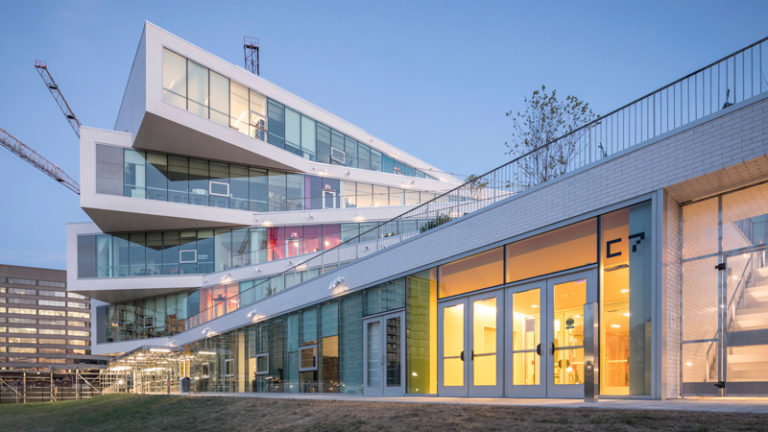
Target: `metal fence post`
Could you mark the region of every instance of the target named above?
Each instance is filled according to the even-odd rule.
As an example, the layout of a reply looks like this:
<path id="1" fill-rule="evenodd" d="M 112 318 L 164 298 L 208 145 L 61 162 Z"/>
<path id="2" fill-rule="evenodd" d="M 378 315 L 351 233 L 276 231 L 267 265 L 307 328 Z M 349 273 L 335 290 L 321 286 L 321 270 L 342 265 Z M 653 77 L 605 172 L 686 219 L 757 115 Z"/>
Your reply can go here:
<path id="1" fill-rule="evenodd" d="M 27 401 L 26 392 L 27 394 L 27 388 L 26 371 L 24 371 L 23 374 L 23 403 L 26 403 Z"/>

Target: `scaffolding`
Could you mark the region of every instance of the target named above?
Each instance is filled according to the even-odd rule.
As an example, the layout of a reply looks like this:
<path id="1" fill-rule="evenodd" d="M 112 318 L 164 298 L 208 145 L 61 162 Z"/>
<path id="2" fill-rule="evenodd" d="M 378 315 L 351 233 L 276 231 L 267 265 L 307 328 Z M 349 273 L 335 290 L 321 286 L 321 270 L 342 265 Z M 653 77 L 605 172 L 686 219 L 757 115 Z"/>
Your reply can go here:
<path id="1" fill-rule="evenodd" d="M 0 371 L 0 404 L 15 403 L 48 402 L 87 399 L 102 394 L 103 370 L 81 370 L 77 369 L 66 371 L 44 371 L 6 370 Z"/>
<path id="2" fill-rule="evenodd" d="M 259 41 L 257 38 L 245 35 L 243 39 L 244 55 L 244 62 L 245 68 L 253 74 L 260 75 L 260 54 Z"/>

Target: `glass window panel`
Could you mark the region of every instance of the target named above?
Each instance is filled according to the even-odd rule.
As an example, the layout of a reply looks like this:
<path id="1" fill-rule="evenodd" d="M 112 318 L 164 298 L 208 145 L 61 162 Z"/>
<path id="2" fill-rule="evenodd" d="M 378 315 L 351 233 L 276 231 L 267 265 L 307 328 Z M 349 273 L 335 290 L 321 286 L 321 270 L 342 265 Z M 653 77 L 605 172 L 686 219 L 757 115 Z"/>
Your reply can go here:
<path id="1" fill-rule="evenodd" d="M 187 203 L 189 199 L 189 173 L 188 159 L 184 157 L 169 155 L 168 158 L 168 201 L 183 203 Z"/>
<path id="2" fill-rule="evenodd" d="M 287 210 L 302 210 L 304 207 L 304 176 L 301 174 L 286 174 L 287 192 L 287 201 L 286 199 Z"/>
<path id="3" fill-rule="evenodd" d="M 124 158 L 124 183 L 125 187 L 124 192 L 125 196 L 136 198 L 145 198 L 146 166 L 145 156 L 143 151 L 138 151 L 130 149 L 125 149 Z"/>
<path id="4" fill-rule="evenodd" d="M 208 69 L 192 61 L 188 61 L 188 110 L 202 117 L 208 118 Z"/>
<path id="5" fill-rule="evenodd" d="M 269 184 L 268 189 L 269 211 L 285 211 L 286 209 L 287 190 L 286 175 L 284 172 L 269 170 Z"/>
<path id="6" fill-rule="evenodd" d="M 225 208 L 229 207 L 229 197 L 231 192 L 229 182 L 229 165 L 225 163 L 213 162 L 209 162 L 210 176 L 210 181 L 208 186 L 209 190 L 209 205 L 211 206 Z"/>
<path id="7" fill-rule="evenodd" d="M 299 155 L 302 154 L 300 149 L 301 147 L 301 117 L 299 113 L 289 108 L 285 108 L 285 149 Z"/>
<path id="8" fill-rule="evenodd" d="M 539 288 L 513 294 L 513 311 L 512 318 L 513 336 L 512 334 L 513 352 L 512 362 L 513 366 L 513 385 L 540 385 L 540 356 L 535 353 L 536 348 L 540 342 L 540 334 L 541 322 L 540 317 L 542 305 Z"/>
<path id="9" fill-rule="evenodd" d="M 682 207 L 682 253 L 684 259 L 717 253 L 718 249 L 718 198 L 712 198 L 707 200 L 702 201 L 688 205 Z"/>
<path id="10" fill-rule="evenodd" d="M 232 267 L 232 245 L 231 230 L 214 230 L 214 243 L 215 271 L 221 271 L 226 270 Z"/>
<path id="11" fill-rule="evenodd" d="M 472 333 L 474 361 L 473 362 L 473 384 L 478 386 L 483 385 L 496 385 L 497 379 L 496 363 L 497 341 L 497 301 L 496 297 L 478 300 L 472 302 Z"/>
<path id="12" fill-rule="evenodd" d="M 393 173 L 395 172 L 394 167 L 395 161 L 391 157 L 384 155 L 382 155 L 382 171 L 386 173 Z"/>
<path id="13" fill-rule="evenodd" d="M 358 293 L 345 296 L 341 299 L 339 328 L 340 332 L 339 348 L 340 358 L 340 381 L 343 385 L 340 391 L 347 393 L 358 393 L 362 391 L 362 371 L 363 357 L 362 353 L 363 343 L 363 328 L 360 324 L 362 320 L 362 295 Z"/>
<path id="14" fill-rule="evenodd" d="M 341 181 L 341 190 L 342 208 L 352 208 L 357 207 L 357 201 L 356 186 L 354 182 Z"/>
<path id="15" fill-rule="evenodd" d="M 340 225 L 341 233 L 341 242 L 345 242 L 353 238 L 357 237 L 360 233 L 360 225 L 355 223 L 349 223 Z"/>
<path id="16" fill-rule="evenodd" d="M 371 161 L 370 148 L 364 144 L 358 142 L 358 167 L 362 169 L 371 170 Z"/>
<path id="17" fill-rule="evenodd" d="M 333 164 L 346 165 L 346 156 L 344 139 L 344 135 L 332 129 L 331 134 L 331 163 Z"/>
<path id="18" fill-rule="evenodd" d="M 389 190 L 389 205 L 392 206 L 404 205 L 405 201 L 404 195 L 404 191 L 402 189 L 390 187 Z"/>
<path id="19" fill-rule="evenodd" d="M 305 309 L 301 312 L 301 326 L 300 343 L 309 343 L 317 341 L 317 330 L 318 318 L 317 316 L 318 310 L 316 306 L 311 308 Z"/>
<path id="20" fill-rule="evenodd" d="M 167 156 L 163 154 L 151 152 L 147 152 L 146 179 L 146 197 L 149 199 L 167 201 L 167 190 L 168 186 L 167 179 Z"/>
<path id="21" fill-rule="evenodd" d="M 381 336 L 380 321 L 374 321 L 366 324 L 366 341 L 367 374 L 365 384 L 369 387 L 376 388 L 381 386 L 381 344 L 382 346 Z"/>
<path id="22" fill-rule="evenodd" d="M 213 230 L 200 230 L 197 234 L 197 271 L 200 273 L 210 273 L 214 271 L 214 245 Z"/>
<path id="23" fill-rule="evenodd" d="M 373 203 L 372 203 L 374 207 L 381 207 L 389 205 L 389 192 L 387 186 L 380 186 L 374 185 L 373 188 Z"/>
<path id="24" fill-rule="evenodd" d="M 465 325 L 464 314 L 464 303 L 460 303 L 455 305 L 443 308 L 443 355 L 444 359 L 443 370 L 444 386 L 462 386 L 464 383 L 464 361 L 459 357 L 464 350 L 464 329 Z"/>
<path id="25" fill-rule="evenodd" d="M 251 247 L 250 242 L 251 240 L 250 229 L 246 228 L 232 231 L 232 246 L 233 260 L 232 267 L 242 267 L 251 264 L 250 260 L 251 254 Z"/>
<path id="26" fill-rule="evenodd" d="M 90 235 L 80 235 L 78 238 L 78 247 L 77 251 L 78 265 L 78 278 L 96 277 L 96 236 Z M 5 287 L 0 287 L 0 294 L 5 291 Z"/>
<path id="27" fill-rule="evenodd" d="M 129 247 L 130 245 L 127 234 L 122 234 L 113 236 L 113 264 L 115 271 L 115 276 L 122 277 L 126 277 L 130 275 Z"/>
<path id="28" fill-rule="evenodd" d="M 163 274 L 179 274 L 179 232 L 165 232 L 163 235 Z"/>
<path id="29" fill-rule="evenodd" d="M 765 245 L 768 241 L 768 183 L 762 184 L 727 194 L 722 197 L 722 206 L 723 250 L 727 251 L 757 245 Z M 713 235 L 709 240 L 716 239 Z"/>
<path id="30" fill-rule="evenodd" d="M 507 282 L 515 281 L 594 263 L 597 259 L 597 226 L 595 218 L 564 227 L 507 245 Z"/>
<path id="31" fill-rule="evenodd" d="M 130 265 L 130 272 L 131 276 L 143 276 L 146 272 L 146 258 L 145 254 L 146 248 L 146 237 L 144 233 L 135 233 L 130 235 L 129 257 Z"/>
<path id="32" fill-rule="evenodd" d="M 163 79 L 163 100 L 168 103 L 186 110 L 187 85 L 186 78 L 187 74 L 186 67 L 186 59 L 164 48 L 162 57 Z"/>
<path id="33" fill-rule="evenodd" d="M 406 276 L 406 377 L 407 393 L 424 394 L 436 394 L 437 390 L 437 281 L 436 268 Z"/>
<path id="34" fill-rule="evenodd" d="M 158 275 L 162 274 L 162 265 L 163 261 L 162 257 L 163 249 L 163 242 L 162 233 L 158 232 L 151 233 L 147 233 L 146 238 L 147 245 L 146 254 L 146 262 L 147 264 L 146 269 L 147 275 Z"/>
<path id="35" fill-rule="evenodd" d="M 369 169 L 376 171 L 382 171 L 382 155 L 379 151 L 372 149 L 370 150 L 371 154 L 370 164 L 371 168 Z"/>
<path id="36" fill-rule="evenodd" d="M 267 170 L 255 168 L 249 168 L 249 192 L 250 210 L 260 212 L 264 212 L 268 211 L 268 181 Z"/>
<path id="37" fill-rule="evenodd" d="M 718 286 L 719 272 L 715 267 L 718 263 L 717 257 L 711 257 L 683 263 L 682 317 L 683 333 L 683 340 L 690 340 L 709 339 L 717 337 L 718 327 Z"/>
<path id="38" fill-rule="evenodd" d="M 583 317 L 583 310 L 586 299 L 586 280 L 582 279 L 556 284 L 553 289 L 553 315 L 554 344 L 555 348 L 554 355 L 554 384 L 583 384 L 583 348 L 579 348 L 583 343 L 584 328 Z"/>
<path id="39" fill-rule="evenodd" d="M 322 318 L 322 323 L 321 336 L 324 337 L 333 336 L 338 334 L 339 305 L 338 301 L 323 304 L 321 310 Z"/>
<path id="40" fill-rule="evenodd" d="M 210 119 L 219 124 L 225 126 L 229 126 L 229 97 L 230 93 L 229 86 L 229 79 L 213 71 L 210 71 Z"/>
<path id="41" fill-rule="evenodd" d="M 405 205 L 418 205 L 420 201 L 420 196 L 419 191 L 409 190 L 406 189 L 404 192 L 405 198 Z"/>
<path id="42" fill-rule="evenodd" d="M 209 164 L 207 160 L 193 159 L 189 159 L 189 183 L 190 193 L 189 195 L 190 203 L 200 205 L 208 205 L 209 177 Z"/>
<path id="43" fill-rule="evenodd" d="M 268 142 L 280 148 L 285 148 L 285 106 L 268 98 L 267 105 L 268 129 Z"/>
<path id="44" fill-rule="evenodd" d="M 439 293 L 442 298 L 503 284 L 503 248 L 499 247 L 491 250 L 479 253 L 439 266 Z"/>
<path id="45" fill-rule="evenodd" d="M 373 207 L 373 187 L 371 184 L 361 183 L 357 183 L 357 207 Z"/>
<path id="46" fill-rule="evenodd" d="M 305 116 L 301 116 L 301 144 L 303 155 L 306 159 L 315 160 L 316 158 L 316 125 L 314 120 Z"/>
<path id="47" fill-rule="evenodd" d="M 230 179 L 230 200 L 229 204 L 230 208 L 242 210 L 250 210 L 249 195 L 249 171 L 247 167 L 236 165 L 230 165 L 229 169 L 230 171 L 229 177 Z"/>
<path id="48" fill-rule="evenodd" d="M 697 383 L 708 382 L 713 383 L 720 380 L 717 375 L 717 367 L 712 367 L 716 359 L 716 353 L 718 348 L 716 340 L 711 342 L 682 344 L 682 381 L 685 383 Z"/>
<path id="49" fill-rule="evenodd" d="M 196 231 L 182 231 L 180 234 L 180 247 L 179 249 L 180 273 L 184 274 L 197 273 L 197 251 L 196 238 L 197 236 Z"/>
<path id="50" fill-rule="evenodd" d="M 267 98 L 254 90 L 250 90 L 250 136 L 264 141 L 267 137 L 266 132 L 269 127 L 268 123 L 267 108 Z"/>
<path id="51" fill-rule="evenodd" d="M 358 145 L 357 141 L 351 138 L 347 137 L 345 139 L 345 152 L 346 158 L 345 165 L 351 167 L 357 167 L 358 162 L 357 157 L 357 149 Z"/>
<path id="52" fill-rule="evenodd" d="M 241 84 L 231 80 L 230 85 L 230 127 L 244 134 L 249 135 L 249 102 L 248 95 L 249 89 Z"/>
<path id="53" fill-rule="evenodd" d="M 331 163 L 330 156 L 331 129 L 321 123 L 317 123 L 316 139 L 317 161 L 324 163 Z"/>

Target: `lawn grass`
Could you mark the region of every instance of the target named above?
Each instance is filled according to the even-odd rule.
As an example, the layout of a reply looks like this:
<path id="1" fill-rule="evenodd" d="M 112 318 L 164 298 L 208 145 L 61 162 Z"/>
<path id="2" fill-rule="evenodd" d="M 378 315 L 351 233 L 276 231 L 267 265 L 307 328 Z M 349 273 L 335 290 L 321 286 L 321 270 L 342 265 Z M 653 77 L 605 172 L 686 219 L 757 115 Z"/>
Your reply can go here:
<path id="1" fill-rule="evenodd" d="M 276 431 L 280 430 L 303 431 L 489 431 L 557 431 L 568 432 L 598 430 L 625 431 L 742 431 L 768 430 L 768 415 L 725 413 L 513 407 L 465 405 L 272 399 L 253 398 L 107 395 L 88 400 L 8 405 L 0 405 L 0 431 L 140 431 Z"/>

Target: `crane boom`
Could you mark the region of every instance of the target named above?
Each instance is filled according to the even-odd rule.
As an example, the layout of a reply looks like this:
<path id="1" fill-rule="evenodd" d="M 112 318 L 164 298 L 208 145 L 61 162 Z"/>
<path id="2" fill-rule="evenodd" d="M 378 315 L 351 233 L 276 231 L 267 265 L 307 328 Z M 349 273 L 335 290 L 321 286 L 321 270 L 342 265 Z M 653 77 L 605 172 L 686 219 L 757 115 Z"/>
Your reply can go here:
<path id="1" fill-rule="evenodd" d="M 49 71 L 45 62 L 39 60 L 35 60 L 35 67 L 39 74 L 51 93 L 72 128 L 79 138 L 81 123 L 76 117 L 64 97 Z"/>
<path id="2" fill-rule="evenodd" d="M 0 127 L 0 145 L 6 148 L 67 188 L 79 195 L 80 193 L 79 184 L 56 165 L 52 163 L 26 145 L 21 142 L 5 130 Z"/>

